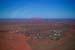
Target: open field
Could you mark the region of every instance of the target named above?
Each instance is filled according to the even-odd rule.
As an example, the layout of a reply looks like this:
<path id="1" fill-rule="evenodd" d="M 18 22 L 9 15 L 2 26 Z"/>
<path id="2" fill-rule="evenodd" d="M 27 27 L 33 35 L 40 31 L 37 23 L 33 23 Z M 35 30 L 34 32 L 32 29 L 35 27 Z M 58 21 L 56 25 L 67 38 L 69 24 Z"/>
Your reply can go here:
<path id="1" fill-rule="evenodd" d="M 23 20 L 25 19 L 21 20 L 20 19 L 18 20 L 10 20 L 4 21 L 0 20 L 0 50 L 74 50 L 75 49 L 74 44 L 74 40 L 75 36 L 74 38 L 75 30 L 75 20 Z M 48 38 L 33 38 L 32 32 L 34 34 L 40 33 L 41 34 L 45 34 L 45 35 L 51 32 L 49 31 L 52 30 L 59 30 L 63 31 L 64 30 L 62 37 L 61 36 L 59 40 L 52 40 L 47 37 Z M 28 34 L 26 36 L 26 33 L 30 33 Z M 26 31 L 28 32 L 25 32 Z"/>

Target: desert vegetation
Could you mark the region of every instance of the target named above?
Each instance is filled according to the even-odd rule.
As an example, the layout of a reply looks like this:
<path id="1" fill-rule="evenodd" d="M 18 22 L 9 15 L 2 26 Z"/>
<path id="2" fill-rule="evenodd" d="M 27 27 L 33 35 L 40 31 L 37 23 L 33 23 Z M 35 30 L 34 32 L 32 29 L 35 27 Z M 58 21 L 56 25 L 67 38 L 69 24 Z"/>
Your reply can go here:
<path id="1" fill-rule="evenodd" d="M 32 23 L 28 22 L 25 23 L 24 21 L 22 22 L 8 22 L 0 23 L 0 47 L 1 45 L 0 50 L 13 50 L 11 49 L 16 50 L 73 50 L 74 49 L 73 45 L 74 41 L 73 42 L 74 38 L 75 37 L 73 37 L 75 32 L 74 29 L 75 31 L 74 26 L 75 28 L 75 23 L 71 21 L 61 21 L 63 22 L 59 21 L 52 21 L 48 22 L 50 21 L 46 22 L 48 21 L 44 22 L 46 21 L 39 22 L 41 21 L 33 22 L 32 20 Z"/>

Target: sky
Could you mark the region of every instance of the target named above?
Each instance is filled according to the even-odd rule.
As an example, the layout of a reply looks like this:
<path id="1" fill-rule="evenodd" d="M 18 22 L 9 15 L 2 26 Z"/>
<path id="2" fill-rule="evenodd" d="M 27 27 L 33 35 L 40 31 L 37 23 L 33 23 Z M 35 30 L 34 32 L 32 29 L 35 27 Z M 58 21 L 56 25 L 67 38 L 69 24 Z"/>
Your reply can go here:
<path id="1" fill-rule="evenodd" d="M 74 6 L 73 3 L 74 5 L 73 0 L 0 0 L 0 18 L 75 18 L 73 14 L 73 10 Z"/>

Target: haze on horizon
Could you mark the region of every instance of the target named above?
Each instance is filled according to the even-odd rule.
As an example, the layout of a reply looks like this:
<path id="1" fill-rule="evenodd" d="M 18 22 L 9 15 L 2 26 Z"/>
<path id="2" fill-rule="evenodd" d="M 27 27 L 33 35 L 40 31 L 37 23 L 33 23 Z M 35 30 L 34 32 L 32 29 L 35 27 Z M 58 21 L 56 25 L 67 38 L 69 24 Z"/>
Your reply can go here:
<path id="1" fill-rule="evenodd" d="M 0 2 L 0 8 L 1 6 L 0 11 L 0 18 L 4 18 L 2 19 L 7 18 L 75 18 L 73 15 L 73 0 L 0 0 L 1 4 Z"/>

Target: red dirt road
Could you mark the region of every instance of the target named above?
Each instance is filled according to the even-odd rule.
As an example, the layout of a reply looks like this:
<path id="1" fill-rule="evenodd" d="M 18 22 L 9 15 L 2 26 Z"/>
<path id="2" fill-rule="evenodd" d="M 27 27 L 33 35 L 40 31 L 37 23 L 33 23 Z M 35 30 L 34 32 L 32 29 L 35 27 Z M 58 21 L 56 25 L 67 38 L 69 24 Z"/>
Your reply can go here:
<path id="1" fill-rule="evenodd" d="M 21 34 L 18 34 L 18 35 L 14 33 L 9 32 L 5 33 L 7 32 L 3 33 L 1 33 L 0 36 L 3 38 L 0 38 L 0 42 L 1 46 L 0 44 L 0 50 L 31 50 L 31 48 L 28 44 L 25 39 L 25 36 Z M 3 34 L 4 34 L 4 35 L 3 36 Z"/>

